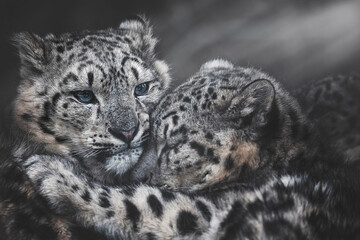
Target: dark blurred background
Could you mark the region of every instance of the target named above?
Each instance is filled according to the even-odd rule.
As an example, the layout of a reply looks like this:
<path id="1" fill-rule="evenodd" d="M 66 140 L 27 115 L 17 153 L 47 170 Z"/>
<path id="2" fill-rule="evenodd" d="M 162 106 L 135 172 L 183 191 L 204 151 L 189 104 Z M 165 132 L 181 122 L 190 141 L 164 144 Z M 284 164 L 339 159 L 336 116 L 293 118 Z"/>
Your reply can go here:
<path id="1" fill-rule="evenodd" d="M 288 88 L 294 88 L 303 83 L 331 75 L 356 71 L 360 71 L 360 0 L 316 0 L 258 0 L 254 1 L 236 0 L 161 0 L 103 1 L 79 0 L 35 1 L 1 0 L 0 11 L 1 25 L 0 54 L 0 98 L 1 120 L 10 119 L 6 110 L 14 97 L 19 79 L 18 74 L 18 60 L 16 50 L 10 43 L 11 34 L 21 31 L 29 31 L 44 35 L 50 32 L 57 34 L 64 32 L 115 27 L 124 19 L 135 14 L 145 14 L 154 25 L 154 31 L 160 40 L 157 50 L 159 56 L 167 61 L 172 69 L 172 74 L 178 83 L 195 72 L 204 61 L 217 57 L 229 59 L 239 65 L 261 68 L 283 82 Z"/>

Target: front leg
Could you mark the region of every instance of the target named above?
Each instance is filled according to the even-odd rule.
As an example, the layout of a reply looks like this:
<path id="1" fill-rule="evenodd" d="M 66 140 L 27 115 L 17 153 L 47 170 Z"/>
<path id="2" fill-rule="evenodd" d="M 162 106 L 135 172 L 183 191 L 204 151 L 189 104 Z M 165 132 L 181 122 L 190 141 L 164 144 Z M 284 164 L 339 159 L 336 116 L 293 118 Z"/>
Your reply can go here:
<path id="1" fill-rule="evenodd" d="M 29 177 L 41 195 L 46 198 L 51 208 L 59 214 L 73 219 L 81 225 L 94 228 L 110 237 L 119 238 L 144 239 L 149 238 L 172 239 L 178 237 L 202 238 L 209 229 L 216 229 L 218 224 L 215 217 L 217 211 L 214 204 L 202 197 L 191 197 L 179 192 L 172 192 L 146 185 L 124 186 L 117 188 L 112 188 L 89 182 L 74 164 L 56 156 L 44 156 L 36 155 L 26 160 L 23 166 Z"/>

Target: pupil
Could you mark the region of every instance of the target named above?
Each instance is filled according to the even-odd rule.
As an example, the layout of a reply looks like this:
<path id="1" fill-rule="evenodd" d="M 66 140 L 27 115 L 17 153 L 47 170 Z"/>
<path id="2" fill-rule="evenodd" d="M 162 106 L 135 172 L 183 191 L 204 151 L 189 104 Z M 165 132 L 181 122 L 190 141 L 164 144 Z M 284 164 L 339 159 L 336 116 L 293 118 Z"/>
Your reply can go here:
<path id="1" fill-rule="evenodd" d="M 135 92 L 137 95 L 142 95 L 146 93 L 147 91 L 148 86 L 147 85 L 146 83 L 143 83 L 141 84 L 137 86 L 136 85 Z"/>

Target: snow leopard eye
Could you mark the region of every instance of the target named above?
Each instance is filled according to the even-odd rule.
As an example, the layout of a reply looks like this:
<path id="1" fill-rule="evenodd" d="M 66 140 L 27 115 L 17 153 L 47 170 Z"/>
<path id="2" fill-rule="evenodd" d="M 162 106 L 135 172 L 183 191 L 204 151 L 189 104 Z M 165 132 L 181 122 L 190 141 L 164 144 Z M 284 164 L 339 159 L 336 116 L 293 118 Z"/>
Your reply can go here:
<path id="1" fill-rule="evenodd" d="M 143 83 L 136 86 L 135 89 L 134 94 L 135 92 L 135 96 L 142 96 L 146 94 L 149 90 L 149 82 L 145 82 L 147 83 Z"/>
<path id="2" fill-rule="evenodd" d="M 87 104 L 92 103 L 94 103 L 96 99 L 94 93 L 92 91 L 88 91 L 89 90 L 85 91 L 75 91 L 73 94 L 74 96 L 79 102 Z"/>

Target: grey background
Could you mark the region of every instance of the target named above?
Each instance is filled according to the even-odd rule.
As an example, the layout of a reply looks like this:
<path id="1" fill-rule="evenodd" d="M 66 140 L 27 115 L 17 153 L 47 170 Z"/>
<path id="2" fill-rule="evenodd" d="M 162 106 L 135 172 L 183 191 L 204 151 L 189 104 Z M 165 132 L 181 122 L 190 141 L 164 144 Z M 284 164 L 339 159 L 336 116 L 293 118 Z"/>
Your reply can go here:
<path id="1" fill-rule="evenodd" d="M 18 62 L 16 50 L 10 43 L 11 34 L 21 31 L 29 31 L 44 35 L 50 32 L 57 34 L 70 31 L 80 31 L 86 29 L 99 29 L 118 25 L 121 20 L 136 14 L 145 14 L 154 25 L 154 31 L 160 42 L 157 48 L 158 55 L 170 64 L 173 76 L 177 81 L 175 85 L 194 73 L 204 61 L 218 57 L 229 59 L 239 65 L 261 68 L 283 82 L 288 88 L 294 88 L 305 82 L 312 81 L 330 75 L 356 71 L 360 71 L 360 0 L 327 1 L 323 0 L 312 1 L 308 0 L 257 0 L 253 1 L 235 0 L 178 0 L 88 1 L 80 0 L 36 1 L 2 0 L 0 4 L 1 31 L 0 36 L 0 101 L 1 127 L 11 118 L 8 110 L 15 95 L 18 82 Z"/>

